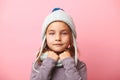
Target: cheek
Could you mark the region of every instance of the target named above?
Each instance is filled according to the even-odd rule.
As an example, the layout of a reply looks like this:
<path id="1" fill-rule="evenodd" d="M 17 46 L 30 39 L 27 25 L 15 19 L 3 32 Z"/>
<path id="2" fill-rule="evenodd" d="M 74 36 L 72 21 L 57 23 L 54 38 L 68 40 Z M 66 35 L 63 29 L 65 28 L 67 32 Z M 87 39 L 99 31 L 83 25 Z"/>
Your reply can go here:
<path id="1" fill-rule="evenodd" d="M 46 39 L 47 43 L 51 44 L 49 43 L 53 42 L 53 38 L 52 38 L 49 36 L 48 35 Z"/>
<path id="2" fill-rule="evenodd" d="M 62 40 L 66 42 L 64 43 L 70 44 L 71 40 L 70 37 L 67 37 Z"/>

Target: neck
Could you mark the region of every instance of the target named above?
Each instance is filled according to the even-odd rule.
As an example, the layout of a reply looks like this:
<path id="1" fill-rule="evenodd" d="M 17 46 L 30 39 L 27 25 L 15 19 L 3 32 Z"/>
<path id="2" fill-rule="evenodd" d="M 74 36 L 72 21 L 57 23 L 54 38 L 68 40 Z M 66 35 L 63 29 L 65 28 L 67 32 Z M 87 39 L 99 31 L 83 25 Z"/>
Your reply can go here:
<path id="1" fill-rule="evenodd" d="M 64 52 L 65 51 L 59 51 L 61 52 L 53 51 L 58 54 L 58 55 Z"/>

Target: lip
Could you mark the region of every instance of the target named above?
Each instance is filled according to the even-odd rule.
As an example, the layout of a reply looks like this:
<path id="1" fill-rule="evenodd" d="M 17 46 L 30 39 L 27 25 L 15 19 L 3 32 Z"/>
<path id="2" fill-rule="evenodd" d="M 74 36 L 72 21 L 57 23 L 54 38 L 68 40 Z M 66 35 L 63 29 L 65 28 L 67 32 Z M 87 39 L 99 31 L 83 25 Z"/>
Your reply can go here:
<path id="1" fill-rule="evenodd" d="M 55 46 L 62 46 L 64 44 L 52 44 Z"/>

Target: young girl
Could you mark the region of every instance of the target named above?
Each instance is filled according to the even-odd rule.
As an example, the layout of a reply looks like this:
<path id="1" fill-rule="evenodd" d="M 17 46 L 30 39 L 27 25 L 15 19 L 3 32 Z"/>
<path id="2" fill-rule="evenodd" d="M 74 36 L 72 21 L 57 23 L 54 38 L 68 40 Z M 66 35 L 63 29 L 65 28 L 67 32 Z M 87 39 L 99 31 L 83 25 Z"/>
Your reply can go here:
<path id="1" fill-rule="evenodd" d="M 64 10 L 59 8 L 55 8 L 46 18 L 43 24 L 42 29 L 42 44 L 40 50 L 38 51 L 36 61 L 34 62 L 31 74 L 31 80 L 87 80 L 86 68 L 86 64 L 79 60 L 77 55 L 78 53 L 76 41 L 76 35 L 75 26 L 72 19 Z"/>

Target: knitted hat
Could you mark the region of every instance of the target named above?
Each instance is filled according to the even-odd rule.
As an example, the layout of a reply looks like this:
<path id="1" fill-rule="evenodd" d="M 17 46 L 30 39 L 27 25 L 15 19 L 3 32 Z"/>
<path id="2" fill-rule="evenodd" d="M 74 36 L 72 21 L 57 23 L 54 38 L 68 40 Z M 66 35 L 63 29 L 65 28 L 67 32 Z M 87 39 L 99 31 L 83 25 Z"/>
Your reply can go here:
<path id="1" fill-rule="evenodd" d="M 45 35 L 47 28 L 49 25 L 51 23 L 55 21 L 61 21 L 67 24 L 71 30 L 72 32 L 73 41 L 73 45 L 75 50 L 75 57 L 74 58 L 77 65 L 77 59 L 78 59 L 77 55 L 77 51 L 76 36 L 76 32 L 74 23 L 71 16 L 66 13 L 63 9 L 59 8 L 55 8 L 51 11 L 53 12 L 49 14 L 45 19 L 42 26 L 42 31 L 41 35 L 42 41 L 41 48 L 39 52 L 41 53 L 39 54 L 37 59 L 35 60 L 37 61 L 41 55 L 44 48 L 45 48 L 46 44 L 46 35 Z"/>
<path id="2" fill-rule="evenodd" d="M 69 26 L 72 31 L 72 33 L 73 33 L 75 38 L 76 38 L 76 34 L 75 27 L 74 23 L 70 15 L 69 15 L 62 9 L 58 8 L 54 8 L 52 11 L 52 13 L 51 13 L 46 17 L 44 23 L 43 21 L 42 30 L 42 39 L 44 39 L 44 36 L 47 28 L 49 24 L 55 21 L 62 21 L 69 25 Z"/>

